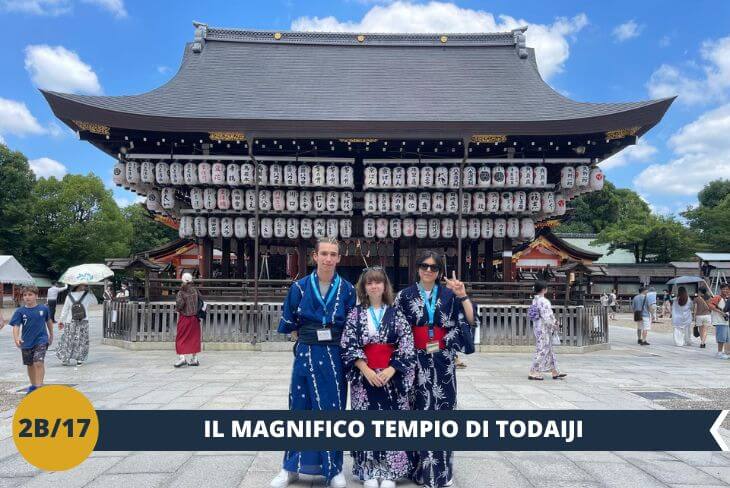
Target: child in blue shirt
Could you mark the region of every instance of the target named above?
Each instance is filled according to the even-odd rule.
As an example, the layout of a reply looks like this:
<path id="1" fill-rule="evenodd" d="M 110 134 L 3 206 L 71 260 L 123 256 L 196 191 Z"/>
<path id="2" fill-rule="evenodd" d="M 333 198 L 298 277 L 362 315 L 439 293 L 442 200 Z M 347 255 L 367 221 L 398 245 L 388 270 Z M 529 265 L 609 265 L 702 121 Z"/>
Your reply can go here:
<path id="1" fill-rule="evenodd" d="M 21 289 L 24 305 L 18 308 L 13 315 L 9 323 L 13 328 L 13 336 L 16 346 L 21 348 L 23 364 L 27 366 L 29 376 L 31 384 L 28 389 L 29 393 L 42 386 L 45 372 L 44 361 L 46 352 L 53 340 L 53 323 L 48 306 L 37 304 L 38 292 L 37 286 L 26 286 Z"/>

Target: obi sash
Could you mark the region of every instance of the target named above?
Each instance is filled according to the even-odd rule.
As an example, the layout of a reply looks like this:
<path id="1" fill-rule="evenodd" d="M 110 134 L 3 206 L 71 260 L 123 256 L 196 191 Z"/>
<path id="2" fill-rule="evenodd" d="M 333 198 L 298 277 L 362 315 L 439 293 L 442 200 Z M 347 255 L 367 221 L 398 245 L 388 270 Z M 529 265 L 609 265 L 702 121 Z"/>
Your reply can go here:
<path id="1" fill-rule="evenodd" d="M 439 326 L 433 326 L 434 337 L 430 341 L 428 332 L 429 328 L 428 326 L 417 326 L 413 325 L 412 330 L 416 349 L 425 350 L 428 342 L 434 341 L 438 340 L 440 349 L 446 349 L 444 338 L 446 335 L 446 329 Z"/>
<path id="2" fill-rule="evenodd" d="M 388 367 L 395 347 L 391 344 L 383 344 L 379 343 L 377 344 L 368 344 L 364 346 L 364 350 L 366 357 L 368 366 L 372 369 L 383 369 Z"/>

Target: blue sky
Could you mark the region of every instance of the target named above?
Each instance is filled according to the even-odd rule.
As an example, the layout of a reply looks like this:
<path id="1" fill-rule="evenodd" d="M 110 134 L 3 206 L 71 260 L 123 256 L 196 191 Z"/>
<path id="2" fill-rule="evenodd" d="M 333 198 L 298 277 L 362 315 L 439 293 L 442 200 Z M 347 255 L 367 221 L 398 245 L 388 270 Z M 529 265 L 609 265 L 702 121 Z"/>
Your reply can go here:
<path id="1" fill-rule="evenodd" d="M 95 172 L 111 187 L 112 159 L 77 138 L 56 120 L 38 90 L 38 86 L 78 93 L 121 95 L 146 92 L 166 82 L 178 67 L 184 44 L 193 38 L 193 19 L 215 26 L 286 30 L 418 31 L 449 32 L 506 30 L 528 23 L 527 43 L 536 48 L 541 73 L 554 88 L 575 100 L 597 102 L 626 101 L 680 95 L 659 126 L 648 133 L 637 146 L 602 164 L 614 184 L 635 189 L 660 213 L 675 213 L 696 202 L 696 193 L 707 181 L 729 175 L 730 163 L 730 2 L 719 0 L 683 4 L 658 1 L 564 2 L 522 1 L 395 2 L 366 0 L 322 1 L 277 0 L 236 2 L 149 2 L 122 0 L 0 0 L 0 18 L 3 22 L 2 81 L 0 88 L 0 137 L 12 148 L 26 153 L 38 175 Z M 133 201 L 134 195 L 115 187 L 115 196 L 122 205 Z"/>

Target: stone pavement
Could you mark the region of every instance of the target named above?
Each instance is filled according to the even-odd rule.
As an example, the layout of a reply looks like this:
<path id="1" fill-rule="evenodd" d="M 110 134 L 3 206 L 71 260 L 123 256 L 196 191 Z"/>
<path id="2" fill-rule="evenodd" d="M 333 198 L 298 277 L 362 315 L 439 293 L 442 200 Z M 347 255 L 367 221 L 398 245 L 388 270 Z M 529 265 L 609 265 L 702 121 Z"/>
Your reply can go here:
<path id="1" fill-rule="evenodd" d="M 612 350 L 559 356 L 560 367 L 569 374 L 566 381 L 527 382 L 526 375 L 532 355 L 515 353 L 494 354 L 480 353 L 466 357 L 468 368 L 458 371 L 460 409 L 664 409 L 666 404 L 649 400 L 634 393 L 645 391 L 670 391 L 684 396 L 681 408 L 692 408 L 693 401 L 707 409 L 709 400 L 717 403 L 713 408 L 730 408 L 728 397 L 730 362 L 713 359 L 715 341 L 710 342 L 707 349 L 674 347 L 670 333 L 652 333 L 649 347 L 636 346 L 634 330 L 615 326 L 611 327 Z M 79 368 L 61 366 L 52 352 L 47 356 L 47 383 L 71 384 L 87 395 L 98 409 L 286 409 L 291 354 L 276 352 L 203 352 L 199 368 L 173 369 L 174 354 L 168 351 L 131 351 L 101 344 L 100 311 L 96 311 L 92 320 L 92 345 L 89 361 Z M 455 456 L 455 487 L 580 487 L 730 486 L 730 453 L 710 452 L 457 452 Z M 280 467 L 281 452 L 240 452 L 220 453 L 198 452 L 129 452 L 95 453 L 79 467 L 65 472 L 43 473 L 26 463 L 17 453 L 11 437 L 12 409 L 0 412 L 0 487 L 26 486 L 95 487 L 265 487 Z M 7 385 L 5 393 L 21 399 L 17 390 L 28 384 L 18 351 L 13 347 L 9 326 L 0 332 L 0 381 Z M 291 486 L 324 486 L 321 479 L 307 479 Z M 348 486 L 362 487 L 350 479 L 350 459 L 345 455 Z M 730 441 L 728 431 L 723 430 L 726 440 Z M 404 483 L 398 486 L 411 487 L 416 485 Z"/>

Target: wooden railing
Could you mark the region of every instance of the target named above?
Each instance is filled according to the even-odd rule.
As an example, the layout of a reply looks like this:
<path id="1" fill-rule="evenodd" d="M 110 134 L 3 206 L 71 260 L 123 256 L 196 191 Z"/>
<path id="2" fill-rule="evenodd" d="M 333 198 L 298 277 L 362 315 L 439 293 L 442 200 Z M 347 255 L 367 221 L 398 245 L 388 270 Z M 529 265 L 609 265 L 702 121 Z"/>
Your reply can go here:
<path id="1" fill-rule="evenodd" d="M 281 314 L 281 302 L 260 302 L 257 311 L 252 303 L 209 303 L 207 318 L 201 322 L 203 342 L 234 343 L 252 343 L 288 340 L 286 336 L 276 331 Z M 175 341 L 177 314 L 174 309 L 174 302 L 106 301 L 104 305 L 104 338 L 135 342 L 166 342 Z M 535 341 L 532 324 L 527 316 L 527 305 L 478 305 L 481 319 L 477 333 L 479 344 L 499 346 L 525 346 L 534 345 Z M 606 309 L 600 306 L 554 306 L 553 310 L 558 320 L 562 323 L 561 337 L 564 346 L 580 346 L 608 343 L 608 322 Z"/>

